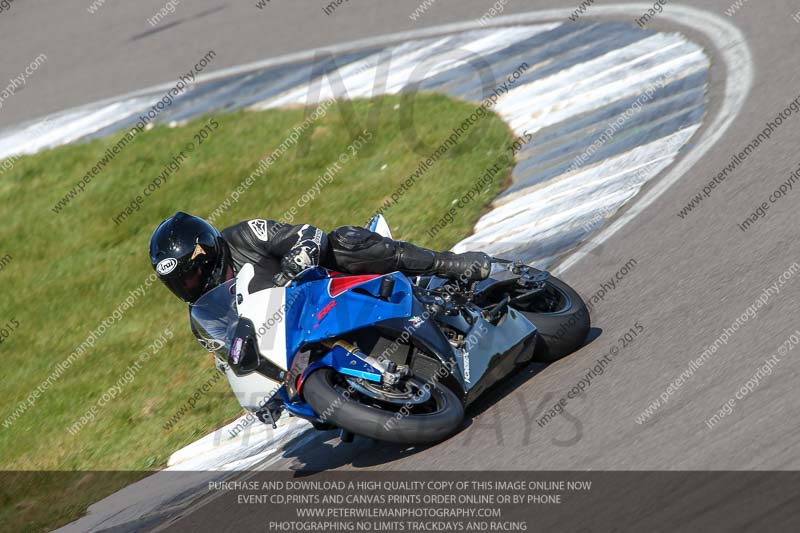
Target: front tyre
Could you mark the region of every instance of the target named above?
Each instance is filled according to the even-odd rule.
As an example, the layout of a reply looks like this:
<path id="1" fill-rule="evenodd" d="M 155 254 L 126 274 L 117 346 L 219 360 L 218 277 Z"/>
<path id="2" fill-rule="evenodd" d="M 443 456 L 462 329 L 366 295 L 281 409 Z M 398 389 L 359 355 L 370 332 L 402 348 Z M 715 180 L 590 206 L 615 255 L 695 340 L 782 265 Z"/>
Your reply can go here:
<path id="1" fill-rule="evenodd" d="M 329 368 L 321 368 L 306 378 L 303 387 L 303 394 L 306 401 L 324 422 L 333 424 L 350 432 L 377 440 L 416 445 L 434 444 L 443 440 L 457 431 L 463 421 L 464 411 L 461 401 L 450 389 L 438 383 L 427 384 L 416 378 L 409 378 L 401 388 L 390 388 L 342 375 Z"/>
<path id="2" fill-rule="evenodd" d="M 574 289 L 554 276 L 550 276 L 546 282 L 545 296 L 520 309 L 537 328 L 540 336 L 533 361 L 548 363 L 554 362 L 574 352 L 584 345 L 590 328 L 590 316 L 588 308 L 583 300 Z M 538 274 L 536 269 L 531 270 Z"/>

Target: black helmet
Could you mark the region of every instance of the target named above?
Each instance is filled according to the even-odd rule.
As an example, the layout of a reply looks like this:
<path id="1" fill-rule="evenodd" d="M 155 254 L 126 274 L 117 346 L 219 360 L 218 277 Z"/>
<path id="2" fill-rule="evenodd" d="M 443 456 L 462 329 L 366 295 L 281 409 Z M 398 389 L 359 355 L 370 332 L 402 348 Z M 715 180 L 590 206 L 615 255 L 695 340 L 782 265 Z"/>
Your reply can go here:
<path id="1" fill-rule="evenodd" d="M 150 242 L 150 257 L 151 263 L 160 280 L 174 293 L 185 302 L 192 303 L 204 294 L 224 281 L 230 264 L 230 254 L 228 248 L 219 231 L 203 219 L 180 212 L 162 222 L 152 234 Z"/>

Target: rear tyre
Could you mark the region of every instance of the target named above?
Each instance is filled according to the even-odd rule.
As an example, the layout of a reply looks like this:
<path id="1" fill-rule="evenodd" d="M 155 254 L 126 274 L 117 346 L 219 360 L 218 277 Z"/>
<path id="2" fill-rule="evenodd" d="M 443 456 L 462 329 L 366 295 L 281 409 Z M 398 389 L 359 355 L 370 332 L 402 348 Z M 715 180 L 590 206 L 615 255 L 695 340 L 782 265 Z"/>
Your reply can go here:
<path id="1" fill-rule="evenodd" d="M 533 303 L 527 308 L 520 309 L 533 324 L 537 327 L 540 337 L 533 360 L 538 362 L 552 363 L 572 353 L 582 347 L 587 337 L 590 327 L 590 316 L 588 308 L 580 296 L 569 286 L 557 278 L 550 276 L 547 281 L 546 300 Z"/>
<path id="2" fill-rule="evenodd" d="M 429 393 L 424 393 L 425 383 L 421 380 L 412 377 L 404 390 L 385 389 L 386 394 L 382 395 L 378 386 L 339 374 L 330 368 L 321 368 L 306 378 L 303 387 L 304 398 L 324 422 L 333 424 L 350 432 L 377 440 L 416 445 L 434 444 L 443 440 L 457 431 L 463 421 L 464 411 L 461 401 L 450 389 L 438 383 L 429 384 Z"/>

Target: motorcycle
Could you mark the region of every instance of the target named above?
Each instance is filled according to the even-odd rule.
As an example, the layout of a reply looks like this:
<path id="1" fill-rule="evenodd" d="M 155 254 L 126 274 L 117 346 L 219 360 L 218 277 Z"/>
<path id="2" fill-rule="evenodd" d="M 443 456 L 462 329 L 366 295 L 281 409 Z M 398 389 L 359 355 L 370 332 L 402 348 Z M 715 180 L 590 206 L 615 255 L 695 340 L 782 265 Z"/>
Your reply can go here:
<path id="1" fill-rule="evenodd" d="M 422 276 L 410 278 L 399 272 L 382 275 L 346 275 L 320 267 L 308 269 L 286 285 L 249 291 L 255 275 L 253 265 L 245 265 L 234 278 L 203 295 L 191 308 L 191 323 L 205 347 L 211 350 L 243 407 L 274 427 L 281 410 L 310 421 L 318 430 L 340 429 L 342 441 L 349 442 L 355 434 L 379 440 L 416 445 L 434 444 L 454 434 L 462 424 L 466 407 L 519 366 L 534 361 L 552 363 L 582 347 L 590 327 L 589 311 L 580 296 L 570 287 L 550 274 L 520 263 L 504 262 L 488 279 L 480 281 Z M 380 214 L 369 223 L 368 228 L 391 238 L 387 223 Z"/>

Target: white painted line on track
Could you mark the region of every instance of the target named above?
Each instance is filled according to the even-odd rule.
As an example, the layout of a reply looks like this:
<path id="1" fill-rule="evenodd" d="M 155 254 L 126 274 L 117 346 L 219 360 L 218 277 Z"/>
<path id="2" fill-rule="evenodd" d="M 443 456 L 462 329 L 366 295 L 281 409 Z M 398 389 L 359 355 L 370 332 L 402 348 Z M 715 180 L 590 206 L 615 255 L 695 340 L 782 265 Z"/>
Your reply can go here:
<path id="1" fill-rule="evenodd" d="M 653 187 L 640 198 L 633 200 L 628 209 L 618 218 L 603 228 L 593 237 L 573 252 L 552 271 L 556 276 L 564 272 L 605 242 L 650 206 L 668 189 L 689 171 L 723 136 L 736 118 L 751 90 L 754 77 L 754 67 L 751 53 L 743 33 L 735 26 L 720 16 L 698 9 L 678 4 L 670 4 L 670 8 L 660 15 L 709 36 L 726 67 L 725 92 L 720 108 L 712 122 L 708 124 L 696 143 L 675 166 L 655 182 Z M 634 6 L 642 12 L 652 6 L 647 4 L 632 4 L 628 5 L 595 6 L 594 13 L 611 16 L 629 14 L 630 6 Z"/>

